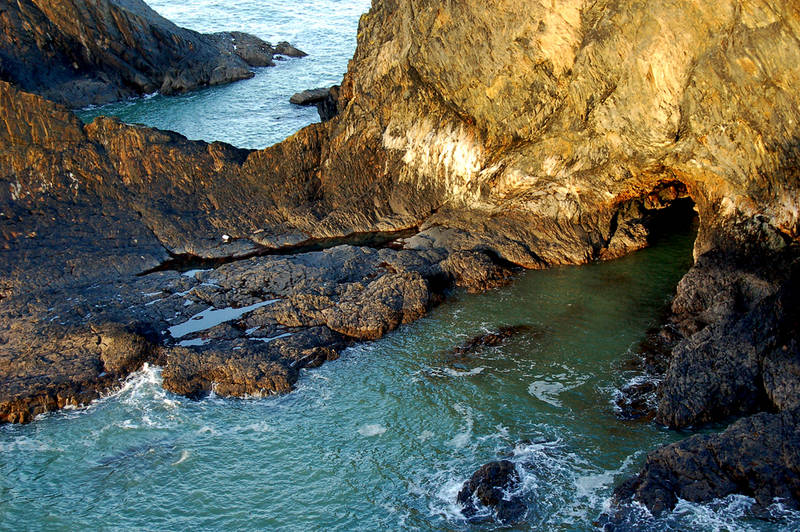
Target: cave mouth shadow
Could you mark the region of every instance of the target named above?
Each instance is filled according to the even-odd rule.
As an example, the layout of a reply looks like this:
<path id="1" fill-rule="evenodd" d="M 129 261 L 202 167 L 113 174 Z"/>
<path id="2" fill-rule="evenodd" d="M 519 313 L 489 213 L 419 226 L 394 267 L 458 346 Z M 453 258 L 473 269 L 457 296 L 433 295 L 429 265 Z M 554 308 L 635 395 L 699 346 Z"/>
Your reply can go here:
<path id="1" fill-rule="evenodd" d="M 695 202 L 691 197 L 685 196 L 674 200 L 664 207 L 647 213 L 643 220 L 643 224 L 647 230 L 647 246 L 653 246 L 677 234 L 687 235 L 692 234 L 696 236 L 699 225 L 699 216 L 695 208 Z"/>

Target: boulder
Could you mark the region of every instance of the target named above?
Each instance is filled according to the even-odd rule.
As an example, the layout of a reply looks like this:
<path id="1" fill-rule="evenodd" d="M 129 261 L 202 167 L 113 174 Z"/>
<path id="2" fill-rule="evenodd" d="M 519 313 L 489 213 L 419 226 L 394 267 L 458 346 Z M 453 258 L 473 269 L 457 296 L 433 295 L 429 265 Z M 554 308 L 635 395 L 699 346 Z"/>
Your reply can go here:
<path id="1" fill-rule="evenodd" d="M 507 524 L 517 521 L 523 517 L 526 511 L 526 507 L 519 497 L 509 494 L 518 488 L 521 480 L 514 464 L 506 459 L 486 464 L 477 470 L 470 479 L 465 482 L 457 497 L 457 501 L 462 507 L 462 512 L 469 520 L 477 516 L 479 509 L 479 505 L 491 509 L 499 522 Z"/>

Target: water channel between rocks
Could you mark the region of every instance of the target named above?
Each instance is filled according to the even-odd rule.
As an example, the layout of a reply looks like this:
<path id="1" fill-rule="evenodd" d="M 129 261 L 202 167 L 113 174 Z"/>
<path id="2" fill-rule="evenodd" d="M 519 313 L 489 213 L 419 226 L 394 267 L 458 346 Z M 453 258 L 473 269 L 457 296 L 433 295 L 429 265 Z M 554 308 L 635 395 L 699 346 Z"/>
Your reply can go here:
<path id="1" fill-rule="evenodd" d="M 295 392 L 285 396 L 261 399 L 192 401 L 161 390 L 159 368 L 148 368 L 131 378 L 121 391 L 84 409 L 46 415 L 30 425 L 0 428 L 0 524 L 27 523 L 33 529 L 110 527 L 137 528 L 342 529 L 412 528 L 440 530 L 469 528 L 454 503 L 459 486 L 480 464 L 503 455 L 514 459 L 525 472 L 525 494 L 530 508 L 526 525 L 589 529 L 605 505 L 615 481 L 639 468 L 646 451 L 683 436 L 649 424 L 616 419 L 611 401 L 614 388 L 630 377 L 622 369 L 649 326 L 656 324 L 678 280 L 690 265 L 692 232 L 667 237 L 652 247 L 611 263 L 522 273 L 512 285 L 475 295 L 459 292 L 420 321 L 404 326 L 381 340 L 347 349 L 340 360 L 304 373 Z M 665 521 L 688 526 L 730 521 L 730 527 L 770 527 L 769 523 L 737 519 L 736 498 L 720 502 L 720 508 L 683 505 Z M 511 324 L 529 327 L 500 345 L 453 357 L 452 350 L 477 335 Z"/>
<path id="2" fill-rule="evenodd" d="M 530 510 L 520 529 L 588 530 L 603 510 L 617 480 L 638 470 L 647 451 L 686 436 L 647 423 L 618 420 L 612 406 L 613 391 L 634 375 L 623 370 L 648 328 L 658 324 L 679 279 L 691 265 L 692 230 L 666 235 L 652 247 L 614 262 L 520 274 L 510 286 L 475 295 L 458 292 L 424 318 L 377 341 L 348 348 L 339 360 L 303 373 L 294 393 L 272 398 L 194 401 L 169 394 L 160 387 L 160 369 L 151 366 L 131 377 L 120 391 L 85 408 L 46 415 L 29 425 L 0 427 L 0 530 L 104 529 L 447 530 L 496 527 L 491 523 L 470 526 L 460 515 L 454 500 L 462 482 L 481 464 L 504 456 L 516 462 L 524 473 L 523 494 Z M 240 2 L 152 0 L 147 3 L 177 23 L 200 31 L 245 30 L 272 41 L 289 40 L 312 55 L 257 71 L 254 79 L 171 98 L 154 96 L 81 112 L 85 121 L 103 113 L 180 132 L 193 139 L 222 140 L 244 147 L 260 148 L 278 141 L 317 118 L 315 109 L 292 107 L 287 101 L 292 92 L 339 82 L 354 48 L 358 15 L 369 8 L 370 1 L 313 0 L 296 7 L 246 0 Z M 634 529 L 779 529 L 786 526 L 786 516 L 774 523 L 749 518 L 745 498 L 732 497 L 707 505 L 682 504 L 660 521 L 642 520 Z M 502 344 L 455 356 L 452 351 L 477 335 L 518 324 L 527 328 Z"/>

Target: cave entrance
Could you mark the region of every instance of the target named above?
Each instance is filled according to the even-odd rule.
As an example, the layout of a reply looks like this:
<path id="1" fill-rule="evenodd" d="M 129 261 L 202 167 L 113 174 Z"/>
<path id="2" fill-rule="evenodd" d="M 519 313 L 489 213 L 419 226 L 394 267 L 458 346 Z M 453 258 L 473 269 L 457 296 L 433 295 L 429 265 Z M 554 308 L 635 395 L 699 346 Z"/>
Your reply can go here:
<path id="1" fill-rule="evenodd" d="M 696 233 L 699 223 L 699 216 L 695 209 L 695 202 L 688 196 L 675 199 L 665 206 L 648 213 L 643 222 L 648 233 L 647 240 L 648 245 L 656 244 L 663 239 L 675 233 L 685 234 L 690 233 Z"/>
<path id="2" fill-rule="evenodd" d="M 650 193 L 629 200 L 619 205 L 610 225 L 610 235 L 605 248 L 600 254 L 600 259 L 611 259 L 620 257 L 630 252 L 650 246 L 676 234 L 696 234 L 699 218 L 695 208 L 695 203 L 690 196 L 686 187 L 681 181 L 665 181 L 656 185 Z"/>

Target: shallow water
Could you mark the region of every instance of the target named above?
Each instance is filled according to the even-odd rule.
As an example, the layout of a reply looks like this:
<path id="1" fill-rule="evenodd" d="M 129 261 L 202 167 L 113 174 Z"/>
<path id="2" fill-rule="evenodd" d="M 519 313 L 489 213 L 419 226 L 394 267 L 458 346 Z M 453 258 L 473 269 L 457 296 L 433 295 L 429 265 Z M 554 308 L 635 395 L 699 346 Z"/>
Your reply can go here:
<path id="1" fill-rule="evenodd" d="M 404 326 L 381 340 L 347 349 L 339 360 L 302 374 L 297 390 L 287 396 L 259 399 L 190 401 L 161 389 L 159 368 L 149 367 L 130 378 L 122 390 L 85 408 L 45 415 L 29 426 L 0 426 L 0 530 L 118 529 L 443 530 L 493 529 L 492 522 L 471 526 L 460 515 L 454 499 L 460 486 L 481 464 L 504 456 L 515 461 L 523 475 L 528 514 L 518 529 L 584 530 L 593 528 L 618 480 L 638 470 L 648 450 L 686 436 L 645 423 L 619 421 L 610 402 L 617 387 L 633 376 L 622 369 L 648 328 L 657 323 L 677 282 L 690 265 L 692 233 L 688 231 L 613 263 L 521 274 L 513 285 L 474 296 L 460 292 L 420 321 Z M 313 0 L 299 4 L 290 3 L 152 0 L 149 4 L 179 24 L 202 31 L 244 29 L 272 41 L 289 40 L 312 55 L 278 64 L 276 68 L 258 69 L 255 79 L 171 98 L 153 96 L 85 112 L 83 118 L 113 113 L 125 120 L 176 130 L 192 138 L 227 141 L 242 147 L 266 147 L 318 118 L 315 110 L 290 106 L 287 98 L 297 90 L 338 82 L 354 49 L 358 15 L 370 5 L 368 1 Z M 656 521 L 639 512 L 629 526 L 636 530 L 786 530 L 800 528 L 800 515 L 776 508 L 774 522 L 751 519 L 746 497 L 730 497 L 705 506 L 681 502 L 673 513 Z M 476 336 L 511 324 L 530 327 L 500 346 L 484 347 L 467 356 L 453 358 L 451 351 Z"/>
<path id="2" fill-rule="evenodd" d="M 638 469 L 647 450 L 682 437 L 651 424 L 619 421 L 610 403 L 614 388 L 627 379 L 621 368 L 648 327 L 655 324 L 678 279 L 689 266 L 692 234 L 676 235 L 649 249 L 611 263 L 521 274 L 513 285 L 478 295 L 460 293 L 419 321 L 400 328 L 383 339 L 348 349 L 339 360 L 302 374 L 297 391 L 285 396 L 260 399 L 190 401 L 161 390 L 159 369 L 150 367 L 131 378 L 120 392 L 82 409 L 45 415 L 31 425 L 0 427 L 0 528 L 5 530 L 58 528 L 355 530 L 394 529 L 453 530 L 495 527 L 490 523 L 469 526 L 458 513 L 454 498 L 462 482 L 480 465 L 501 455 L 519 462 L 530 512 L 521 528 L 588 529 L 602 512 L 616 481 Z M 705 506 L 682 503 L 670 517 L 657 521 L 637 520 L 643 529 L 780 529 L 800 522 L 800 516 L 783 513 L 775 524 L 747 518 L 748 500 L 736 497 Z M 530 326 L 501 346 L 485 347 L 455 360 L 449 353 L 472 337 L 505 325 Z"/>

